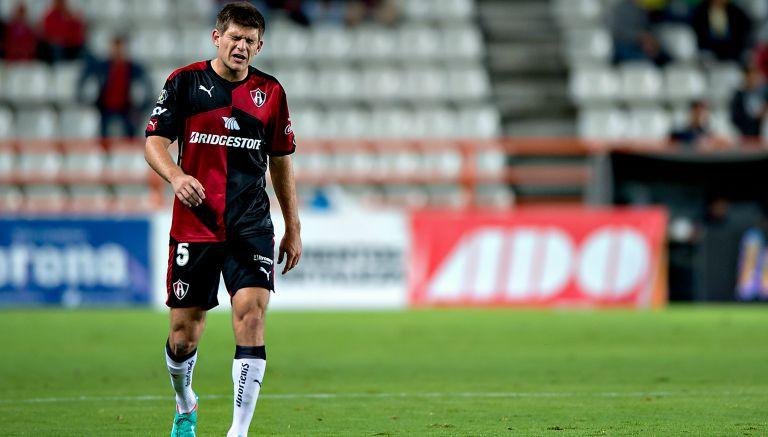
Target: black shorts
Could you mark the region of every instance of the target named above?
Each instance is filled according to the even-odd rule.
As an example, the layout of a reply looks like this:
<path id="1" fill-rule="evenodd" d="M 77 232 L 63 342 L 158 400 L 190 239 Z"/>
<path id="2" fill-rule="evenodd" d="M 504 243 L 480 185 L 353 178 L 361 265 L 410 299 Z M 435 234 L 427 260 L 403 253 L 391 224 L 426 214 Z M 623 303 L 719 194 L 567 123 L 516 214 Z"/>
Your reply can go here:
<path id="1" fill-rule="evenodd" d="M 217 298 L 220 276 L 223 276 L 228 291 L 231 297 L 240 289 L 247 287 L 258 287 L 274 291 L 274 237 L 270 234 L 262 234 L 233 241 L 219 242 L 181 242 L 170 238 L 167 280 L 167 296 L 166 305 L 172 308 L 200 307 L 207 310 L 219 305 Z"/>

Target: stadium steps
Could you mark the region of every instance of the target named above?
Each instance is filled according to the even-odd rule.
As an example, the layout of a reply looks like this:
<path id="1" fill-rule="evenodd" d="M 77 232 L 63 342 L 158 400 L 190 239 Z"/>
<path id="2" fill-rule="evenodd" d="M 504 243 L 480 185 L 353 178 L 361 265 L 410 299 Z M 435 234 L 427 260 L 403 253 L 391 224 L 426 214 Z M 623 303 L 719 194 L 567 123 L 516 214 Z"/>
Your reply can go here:
<path id="1" fill-rule="evenodd" d="M 563 61 L 558 28 L 552 16 L 549 2 L 538 0 L 478 0 L 478 16 L 487 47 L 487 63 L 491 78 L 494 100 L 502 114 L 502 129 L 505 134 L 515 136 L 527 135 L 532 132 L 540 132 L 542 126 L 552 126 L 556 129 L 547 135 L 575 135 L 575 112 L 568 98 L 567 81 L 567 68 Z"/>
<path id="2" fill-rule="evenodd" d="M 478 0 L 478 17 L 487 47 L 487 65 L 491 78 L 493 98 L 502 116 L 502 130 L 506 136 L 533 137 L 572 137 L 575 133 L 575 112 L 568 95 L 568 72 L 562 56 L 560 33 L 552 15 L 549 1 L 535 0 Z M 510 187 L 514 192 L 518 204 L 549 202 L 564 203 L 578 203 L 582 201 L 585 187 L 581 184 L 553 185 L 518 184 Z M 588 174 L 590 164 L 584 156 L 562 157 L 543 154 L 523 159 L 511 158 L 506 162 L 510 168 L 523 171 L 544 166 L 582 171 Z"/>

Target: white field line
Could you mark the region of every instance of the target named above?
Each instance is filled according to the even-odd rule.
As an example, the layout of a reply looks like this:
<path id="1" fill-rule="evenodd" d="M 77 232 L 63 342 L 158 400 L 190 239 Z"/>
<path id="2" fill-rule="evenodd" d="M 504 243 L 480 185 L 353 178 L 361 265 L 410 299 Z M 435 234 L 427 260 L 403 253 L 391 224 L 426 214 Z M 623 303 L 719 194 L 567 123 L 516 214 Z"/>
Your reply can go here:
<path id="1" fill-rule="evenodd" d="M 455 392 L 393 393 L 311 393 L 265 394 L 259 396 L 263 399 L 365 399 L 388 398 L 546 398 L 579 398 L 626 398 L 651 396 L 656 397 L 665 397 L 679 395 L 698 395 L 695 393 L 659 391 L 655 392 Z M 146 395 L 142 396 L 85 396 L 63 397 L 49 397 L 18 399 L 0 399 L 0 405 L 76 402 L 105 402 L 116 401 L 139 402 L 166 401 L 173 399 L 173 395 Z M 210 395 L 200 395 L 201 399 L 216 399 L 231 398 L 232 394 L 214 394 Z"/>

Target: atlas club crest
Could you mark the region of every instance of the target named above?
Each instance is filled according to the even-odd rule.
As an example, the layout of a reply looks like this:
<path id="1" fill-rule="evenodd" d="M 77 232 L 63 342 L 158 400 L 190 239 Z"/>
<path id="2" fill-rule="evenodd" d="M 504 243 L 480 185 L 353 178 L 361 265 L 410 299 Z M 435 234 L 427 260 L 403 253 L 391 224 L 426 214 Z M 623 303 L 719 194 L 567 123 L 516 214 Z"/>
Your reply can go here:
<path id="1" fill-rule="evenodd" d="M 184 298 L 187 293 L 189 288 L 189 284 L 184 282 L 180 280 L 178 280 L 172 284 L 174 293 L 177 297 L 180 300 Z"/>
<path id="2" fill-rule="evenodd" d="M 258 88 L 250 91 L 250 95 L 254 103 L 257 107 L 262 107 L 265 102 L 267 97 L 266 93 L 261 90 Z"/>

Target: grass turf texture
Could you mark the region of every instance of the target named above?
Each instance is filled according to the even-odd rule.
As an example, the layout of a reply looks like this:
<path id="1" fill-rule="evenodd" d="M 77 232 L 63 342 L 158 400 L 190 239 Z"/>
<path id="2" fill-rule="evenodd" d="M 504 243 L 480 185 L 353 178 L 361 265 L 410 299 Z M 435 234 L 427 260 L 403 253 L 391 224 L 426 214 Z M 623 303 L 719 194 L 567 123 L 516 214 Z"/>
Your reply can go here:
<path id="1" fill-rule="evenodd" d="M 251 428 L 251 435 L 553 435 L 765 435 L 768 431 L 768 382 L 766 376 L 768 333 L 765 307 L 674 307 L 660 312 L 577 312 L 486 310 L 438 310 L 402 312 L 270 313 L 268 317 L 268 364 L 264 387 Z M 168 321 L 165 313 L 145 311 L 46 311 L 0 311 L 0 436 L 161 436 L 169 433 L 175 407 L 162 355 Z M 203 436 L 224 436 L 231 418 L 231 359 L 234 347 L 227 313 L 210 313 L 193 382 L 201 398 L 199 433 Z M 338 394 L 331 397 L 306 397 L 319 393 Z"/>

